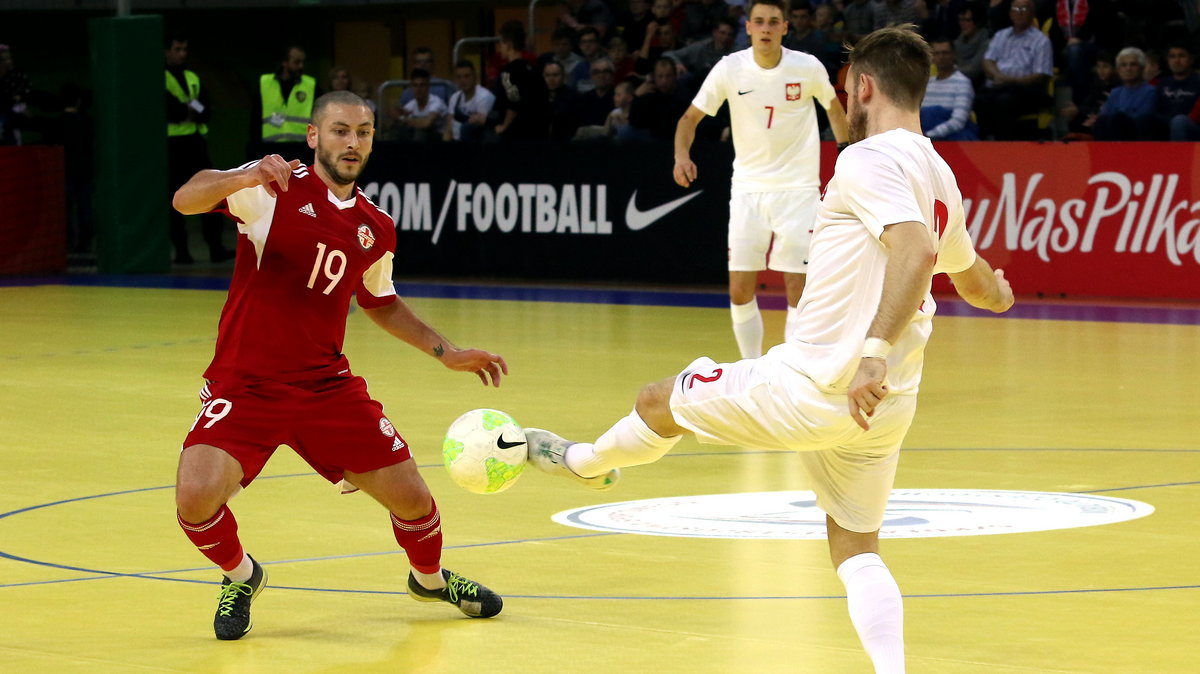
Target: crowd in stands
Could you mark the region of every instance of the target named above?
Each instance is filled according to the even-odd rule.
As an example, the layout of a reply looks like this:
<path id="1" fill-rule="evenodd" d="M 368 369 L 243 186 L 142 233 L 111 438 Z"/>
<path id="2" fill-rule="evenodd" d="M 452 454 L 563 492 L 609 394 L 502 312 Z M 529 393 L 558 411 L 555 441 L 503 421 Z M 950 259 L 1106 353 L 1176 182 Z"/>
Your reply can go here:
<path id="1" fill-rule="evenodd" d="M 932 44 L 936 63 L 921 112 L 927 136 L 943 140 L 1029 140 L 1059 138 L 1070 140 L 1195 140 L 1200 138 L 1200 80 L 1193 63 L 1200 32 L 1200 4 L 1194 0 L 796 0 L 791 3 L 785 47 L 810 53 L 824 64 L 844 103 L 847 48 L 872 31 L 888 25 L 911 24 Z M 542 140 L 566 141 L 671 139 L 678 119 L 713 65 L 724 56 L 748 46 L 744 0 L 564 0 L 549 52 L 531 53 L 523 24 L 511 21 L 500 28 L 500 45 L 479 74 L 470 60 L 454 64 L 454 91 L 431 91 L 426 81 L 451 86 L 429 62 L 414 64 L 409 90 L 423 102 L 413 108 L 408 90 L 402 107 L 384 109 L 384 139 L 439 140 Z M 719 116 L 700 126 L 700 137 L 728 137 L 727 120 Z"/>

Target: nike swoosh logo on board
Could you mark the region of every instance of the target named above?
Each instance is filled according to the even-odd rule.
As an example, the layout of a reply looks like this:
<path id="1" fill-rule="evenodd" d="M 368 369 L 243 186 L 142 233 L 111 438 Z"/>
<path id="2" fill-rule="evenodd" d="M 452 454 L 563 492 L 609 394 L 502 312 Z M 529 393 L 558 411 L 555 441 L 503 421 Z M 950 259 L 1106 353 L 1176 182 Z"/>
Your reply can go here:
<path id="1" fill-rule="evenodd" d="M 755 90 L 750 90 L 744 91 L 738 90 L 738 95 L 744 95 L 752 92 Z"/>
<path id="2" fill-rule="evenodd" d="M 524 440 L 517 442 L 509 442 L 504 439 L 502 435 L 498 437 L 496 442 L 498 447 L 501 449 L 507 449 L 521 445 L 527 444 Z"/>
<path id="3" fill-rule="evenodd" d="M 687 202 L 701 194 L 703 190 L 679 198 L 645 211 L 639 210 L 636 205 L 637 190 L 635 190 L 628 203 L 625 215 L 626 225 L 630 231 L 639 231 L 653 224 Z"/>

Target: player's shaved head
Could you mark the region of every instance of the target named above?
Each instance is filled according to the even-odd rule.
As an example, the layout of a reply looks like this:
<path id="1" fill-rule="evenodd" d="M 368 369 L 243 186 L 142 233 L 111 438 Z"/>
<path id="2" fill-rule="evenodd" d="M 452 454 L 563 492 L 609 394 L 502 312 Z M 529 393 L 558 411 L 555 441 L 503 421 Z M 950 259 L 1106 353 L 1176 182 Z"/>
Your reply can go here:
<path id="1" fill-rule="evenodd" d="M 850 49 L 849 62 L 853 76 L 867 74 L 873 77 L 878 88 L 885 96 L 901 108 L 918 110 L 923 99 L 931 68 L 932 54 L 928 43 L 909 25 L 889 27 L 872 32 Z"/>
<path id="2" fill-rule="evenodd" d="M 349 91 L 341 90 L 327 93 L 321 96 L 315 101 L 312 114 L 312 122 L 314 126 L 320 126 L 328 109 L 331 105 L 345 105 L 362 107 L 369 112 L 371 110 L 363 98 Z"/>

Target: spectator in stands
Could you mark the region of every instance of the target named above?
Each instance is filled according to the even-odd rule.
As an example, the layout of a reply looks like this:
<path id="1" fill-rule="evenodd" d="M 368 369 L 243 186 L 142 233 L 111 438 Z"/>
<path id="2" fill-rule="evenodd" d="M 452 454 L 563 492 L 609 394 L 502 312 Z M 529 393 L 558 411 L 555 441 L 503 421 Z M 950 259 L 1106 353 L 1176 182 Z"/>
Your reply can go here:
<path id="1" fill-rule="evenodd" d="M 523 24 L 516 20 L 510 20 L 501 26 L 498 52 L 504 65 L 499 71 L 493 88 L 501 121 L 494 129 L 502 140 L 544 140 L 548 138 L 549 127 L 547 99 L 544 82 L 534 71 L 533 66 L 523 56 L 526 36 Z"/>
<path id="2" fill-rule="evenodd" d="M 588 91 L 594 86 L 592 82 L 590 73 L 593 62 L 604 57 L 604 52 L 601 47 L 599 34 L 594 28 L 587 26 L 580 33 L 578 43 L 582 60 L 573 70 L 568 73 L 567 84 L 581 93 Z"/>
<path id="3" fill-rule="evenodd" d="M 836 57 L 840 64 L 840 55 L 844 38 L 844 24 L 837 19 L 833 5 L 827 3 L 815 5 L 814 10 L 814 27 L 825 35 L 826 44 L 825 49 L 826 54 Z"/>
<path id="4" fill-rule="evenodd" d="M 920 111 L 921 126 L 928 138 L 940 140 L 978 140 L 977 127 L 970 119 L 974 95 L 974 89 L 969 79 L 957 70 L 953 42 L 946 38 L 934 40 L 931 45 L 934 65 L 938 74 L 930 77 Z"/>
<path id="5" fill-rule="evenodd" d="M 908 24 L 920 25 L 928 13 L 924 0 L 876 0 L 874 8 L 874 30 L 890 26 Z"/>
<path id="6" fill-rule="evenodd" d="M 789 49 L 805 52 L 816 57 L 824 63 L 823 55 L 824 51 L 825 37 L 823 33 L 815 28 L 812 4 L 807 0 L 797 0 L 791 7 L 789 14 L 789 28 L 782 42 L 782 46 Z"/>
<path id="7" fill-rule="evenodd" d="M 662 57 L 671 59 L 675 63 L 681 86 L 690 87 L 694 83 L 698 86 L 717 62 L 733 51 L 734 35 L 736 23 L 728 18 L 722 18 L 716 24 L 708 38 L 694 42 L 682 48 L 662 53 Z"/>
<path id="8" fill-rule="evenodd" d="M 978 93 L 976 110 L 981 129 L 981 136 L 1004 140 L 1032 139 L 1034 134 L 1022 131 L 1019 117 L 1036 112 L 1050 102 L 1046 87 L 1053 72 L 1051 45 L 1048 37 L 1035 27 L 1037 19 L 1033 0 L 1013 0 L 1010 10 L 1010 16 L 1013 25 L 998 32 L 991 40 L 984 58 L 984 68 L 988 84 Z"/>
<path id="9" fill-rule="evenodd" d="M 614 66 L 608 58 L 600 58 L 592 66 L 592 74 L 593 88 L 579 96 L 577 107 L 577 116 L 581 127 L 603 127 L 607 117 L 614 107 Z M 598 133 L 592 129 L 593 134 Z"/>
<path id="10" fill-rule="evenodd" d="M 1113 0 L 1055 0 L 1050 16 L 1049 34 L 1064 81 L 1071 87 L 1073 102 L 1077 105 L 1086 98 L 1096 54 L 1101 47 L 1113 50 L 1119 49 L 1121 43 L 1120 28 L 1115 24 L 1116 17 L 1113 6 Z"/>
<path id="11" fill-rule="evenodd" d="M 453 83 L 438 76 L 435 64 L 435 58 L 432 48 L 425 46 L 418 46 L 413 52 L 412 65 L 410 72 L 418 69 L 426 71 L 430 76 L 430 93 L 438 97 L 444 102 L 448 100 L 456 90 Z M 411 87 L 404 90 L 399 101 L 400 105 L 405 105 L 413 99 L 413 92 Z"/>
<path id="12" fill-rule="evenodd" d="M 422 69 L 414 69 L 410 76 L 410 88 L 414 97 L 397 109 L 397 137 L 401 140 L 420 142 L 440 140 L 447 109 L 445 101 L 430 91 L 430 73 Z"/>
<path id="13" fill-rule="evenodd" d="M 647 28 L 654 18 L 650 10 L 650 3 L 646 0 L 629 0 L 629 10 L 621 16 L 616 27 L 617 36 L 625 42 L 627 54 L 631 47 L 638 48 L 643 44 Z M 610 38 L 609 48 L 611 57 L 612 44 L 611 40 L 616 38 Z M 620 61 L 614 60 L 619 70 L 620 66 Z"/>
<path id="14" fill-rule="evenodd" d="M 32 88 L 29 78 L 20 70 L 15 67 L 12 51 L 8 45 L 0 43 L 0 145 L 21 145 L 21 129 L 28 123 L 27 107 Z"/>
<path id="15" fill-rule="evenodd" d="M 259 93 L 257 113 L 251 117 L 251 123 L 258 127 L 258 137 L 265 142 L 305 142 L 313 104 L 317 96 L 317 90 L 315 78 L 303 74 L 306 57 L 304 50 L 294 45 L 287 48 L 276 72 L 261 75 L 259 79 Z"/>
<path id="16" fill-rule="evenodd" d="M 607 57 L 612 63 L 614 67 L 614 83 L 624 82 L 635 70 L 636 60 L 629 52 L 626 40 L 620 37 L 613 37 L 608 44 Z"/>
<path id="17" fill-rule="evenodd" d="M 561 66 L 553 61 L 544 66 L 542 76 L 545 84 L 549 111 L 549 140 L 561 142 L 573 138 L 578 127 L 577 107 L 579 94 L 571 87 L 566 84 L 566 79 Z"/>
<path id="18" fill-rule="evenodd" d="M 669 59 L 663 58 L 654 63 L 653 78 L 642 84 L 635 92 L 635 98 L 631 105 L 629 122 L 639 139 L 651 139 L 669 142 L 673 141 L 676 126 L 679 119 L 690 105 L 690 97 L 678 86 L 675 63 Z"/>
<path id="19" fill-rule="evenodd" d="M 201 86 L 201 80 L 195 72 L 185 67 L 188 54 L 188 39 L 178 35 L 169 35 L 164 42 L 165 78 L 165 101 L 168 160 L 168 199 L 173 196 L 175 191 L 200 171 L 212 168 L 205 138 L 211 116 L 211 109 L 207 89 Z M 224 248 L 222 240 L 223 217 L 212 213 L 201 215 L 201 230 L 213 263 L 221 263 L 233 255 Z M 170 209 L 169 216 L 170 235 L 174 250 L 176 264 L 192 264 L 194 260 L 189 250 L 188 235 L 184 216 L 174 209 Z"/>
<path id="20" fill-rule="evenodd" d="M 377 104 L 375 100 L 375 92 L 370 81 L 362 78 L 355 77 L 351 79 L 353 92 L 361 98 L 374 114 L 377 110 Z"/>
<path id="21" fill-rule="evenodd" d="M 1094 140 L 1094 124 L 1099 112 L 1113 89 L 1121 83 L 1116 74 L 1114 57 L 1110 52 L 1100 51 L 1097 56 L 1092 78 L 1087 88 L 1087 96 L 1080 106 L 1069 101 L 1060 114 L 1068 121 L 1068 132 L 1064 138 L 1066 140 Z"/>
<path id="22" fill-rule="evenodd" d="M 93 235 L 92 197 L 94 186 L 93 152 L 94 130 L 92 121 L 86 113 L 85 97 L 82 89 L 72 81 L 61 86 L 59 96 L 60 114 L 47 131 L 45 142 L 63 146 L 68 252 L 85 254 L 91 251 Z"/>
<path id="23" fill-rule="evenodd" d="M 852 45 L 860 39 L 874 30 L 876 6 L 874 0 L 851 0 L 844 4 L 842 11 L 846 41 Z"/>
<path id="24" fill-rule="evenodd" d="M 634 85 L 630 82 L 621 82 L 614 88 L 614 109 L 608 114 L 604 125 L 607 137 L 619 140 L 628 140 L 629 115 L 634 96 Z"/>
<path id="25" fill-rule="evenodd" d="M 601 0 L 564 0 L 564 6 L 559 18 L 560 24 L 574 32 L 575 36 L 580 36 L 586 27 L 591 27 L 597 31 L 600 40 L 611 33 L 615 20 L 612 12 L 606 3 Z"/>
<path id="26" fill-rule="evenodd" d="M 931 43 L 935 39 L 944 38 L 952 40 L 958 36 L 960 29 L 960 25 L 958 21 L 959 14 L 970 6 L 967 0 L 920 0 L 926 4 L 926 16 L 919 25 L 921 34 Z"/>
<path id="27" fill-rule="evenodd" d="M 721 20 L 728 17 L 729 8 L 724 0 L 686 0 L 682 6 L 682 19 L 680 27 L 680 38 L 686 44 L 708 39 Z M 736 21 L 733 26 L 736 30 Z"/>
<path id="28" fill-rule="evenodd" d="M 1012 0 L 989 0 L 986 18 L 986 26 L 988 33 L 992 36 L 996 36 L 1000 31 L 1012 26 L 1011 12 Z"/>
<path id="29" fill-rule="evenodd" d="M 1200 97 L 1200 76 L 1195 72 L 1193 55 L 1188 47 L 1182 44 L 1170 46 L 1167 53 L 1169 75 L 1161 78 L 1157 88 L 1157 97 L 1149 140 L 1166 140 L 1170 135 L 1170 129 L 1177 117 L 1186 120 Z"/>
<path id="30" fill-rule="evenodd" d="M 1154 112 L 1157 93 L 1154 87 L 1147 83 L 1143 77 L 1146 61 L 1145 52 L 1135 47 L 1128 47 L 1117 53 L 1116 70 L 1122 84 L 1114 89 L 1101 109 L 1094 126 L 1096 140 L 1137 140 L 1147 135 L 1146 130 Z"/>
<path id="31" fill-rule="evenodd" d="M 958 18 L 959 26 L 959 33 L 953 44 L 956 54 L 959 71 L 969 79 L 977 89 L 984 83 L 986 77 L 983 67 L 983 60 L 989 44 L 989 39 L 986 31 L 980 28 L 980 21 L 982 14 L 975 6 L 970 5 L 959 12 Z"/>
<path id="32" fill-rule="evenodd" d="M 1157 49 L 1147 49 L 1145 52 L 1145 70 L 1143 75 L 1143 79 L 1152 86 L 1158 86 L 1162 75 L 1162 55 Z"/>
<path id="33" fill-rule="evenodd" d="M 352 78 L 348 69 L 343 67 L 334 67 L 329 72 L 328 78 L 327 91 L 347 91 L 351 89 Z"/>
<path id="34" fill-rule="evenodd" d="M 495 104 L 495 96 L 487 89 L 478 85 L 478 79 L 474 64 L 468 60 L 460 60 L 455 67 L 455 79 L 458 90 L 452 95 L 447 107 L 447 122 L 444 128 L 444 140 L 477 142 L 483 139 L 489 118 Z"/>
<path id="35" fill-rule="evenodd" d="M 552 51 L 541 54 L 538 58 L 538 64 L 542 67 L 551 62 L 558 63 L 562 68 L 564 73 L 570 73 L 583 61 L 582 57 L 575 53 L 573 44 L 574 34 L 570 28 L 564 27 L 559 27 L 552 33 Z"/>
<path id="36" fill-rule="evenodd" d="M 643 40 L 634 53 L 637 59 L 636 73 L 650 75 L 654 64 L 664 51 L 668 51 L 683 46 L 678 43 L 676 27 L 672 17 L 673 7 L 672 0 L 654 0 L 651 9 L 651 21 L 647 26 Z"/>
<path id="37" fill-rule="evenodd" d="M 1200 101 L 1197 101 L 1189 115 L 1185 117 L 1177 116 L 1172 121 L 1170 131 L 1170 140 L 1175 141 L 1196 141 L 1200 140 Z"/>

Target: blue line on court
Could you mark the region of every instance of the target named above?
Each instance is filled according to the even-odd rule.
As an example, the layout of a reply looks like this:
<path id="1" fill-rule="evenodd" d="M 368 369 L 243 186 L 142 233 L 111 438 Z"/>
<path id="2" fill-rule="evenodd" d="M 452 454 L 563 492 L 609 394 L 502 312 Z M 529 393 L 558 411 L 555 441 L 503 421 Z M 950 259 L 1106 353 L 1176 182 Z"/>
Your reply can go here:
<path id="1" fill-rule="evenodd" d="M 86 577 L 0 584 L 0 588 L 18 587 L 117 578 L 130 578 L 215 585 L 215 581 L 163 577 L 163 575 L 209 571 L 211 567 L 205 567 L 134 573 L 85 568 L 32 559 L 0 551 L 0 558 L 56 569 L 92 574 Z M 748 596 L 622 596 L 522 595 L 505 595 L 510 598 L 535 599 L 648 600 L 790 600 L 845 599 L 844 595 Z M 1014 591 L 982 593 L 946 593 L 905 595 L 912 599 L 1011 596 L 1177 590 L 1200 589 L 1199 585 Z M 0 513 L 0 519 L 27 512 L 75 502 L 172 488 L 172 484 L 125 490 L 61 500 Z M 619 531 L 453 545 L 444 547 L 449 550 L 619 535 Z M 395 595 L 407 594 L 403 591 L 367 590 L 289 586 L 271 586 L 274 588 L 300 591 Z M 316 562 L 329 560 L 399 554 L 400 550 L 383 551 L 275 561 L 273 564 Z M 1200 481 L 1119 487 L 1075 492 L 1081 494 L 1166 487 L 1198 485 Z M 735 455 L 749 453 L 780 453 L 757 451 L 753 452 L 698 452 L 679 456 L 708 456 L 724 454 Z M 310 476 L 309 472 L 263 476 L 257 479 L 274 479 Z M 1119 450 L 1073 450 L 1078 451 L 1123 451 Z M 419 466 L 428 469 L 437 464 Z"/>
<path id="2" fill-rule="evenodd" d="M 507 283 L 498 284 L 415 282 L 398 282 L 394 285 L 401 296 L 426 298 L 500 300 L 720 308 L 728 307 L 728 295 L 722 291 L 642 290 L 631 288 L 600 288 L 536 286 Z M 1022 319 L 1193 325 L 1200 325 L 1200 307 L 1190 304 L 1144 305 L 1125 305 L 1106 303 L 1041 301 L 1023 298 L 1007 313 L 999 315 L 975 308 L 952 296 L 939 297 L 938 314 L 944 316 L 1001 317 Z M 0 285 L 58 285 L 216 290 L 228 289 L 228 277 L 151 275 L 63 275 L 7 279 L 0 279 Z M 784 296 L 763 294 L 760 299 L 761 308 L 777 310 L 785 308 Z"/>

